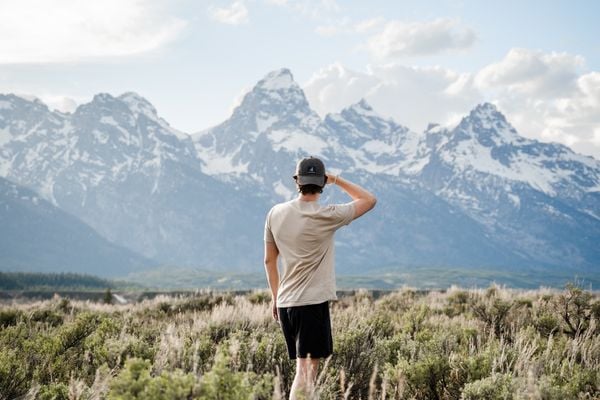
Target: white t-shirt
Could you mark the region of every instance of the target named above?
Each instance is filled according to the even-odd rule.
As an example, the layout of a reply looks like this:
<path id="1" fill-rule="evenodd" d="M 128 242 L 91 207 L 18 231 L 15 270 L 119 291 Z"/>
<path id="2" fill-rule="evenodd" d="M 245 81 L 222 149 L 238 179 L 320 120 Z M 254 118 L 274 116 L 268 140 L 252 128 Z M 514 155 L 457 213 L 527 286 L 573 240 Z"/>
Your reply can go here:
<path id="1" fill-rule="evenodd" d="M 354 216 L 354 204 L 350 203 L 334 205 L 322 206 L 317 201 L 304 201 L 298 198 L 275 206 L 268 213 L 265 223 L 264 241 L 273 242 L 278 248 L 281 259 L 280 279 L 277 300 L 278 307 L 290 307 L 320 303 L 337 299 L 336 295 L 334 263 L 334 234 L 336 230 L 352 221 Z"/>

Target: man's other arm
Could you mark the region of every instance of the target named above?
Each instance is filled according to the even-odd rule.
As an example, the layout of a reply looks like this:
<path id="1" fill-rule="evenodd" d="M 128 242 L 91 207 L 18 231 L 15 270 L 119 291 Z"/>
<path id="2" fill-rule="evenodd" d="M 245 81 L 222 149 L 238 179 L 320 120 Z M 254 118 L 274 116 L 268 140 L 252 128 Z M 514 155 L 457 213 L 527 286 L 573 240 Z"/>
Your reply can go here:
<path id="1" fill-rule="evenodd" d="M 272 316 L 275 321 L 278 321 L 277 306 L 277 297 L 279 282 L 279 275 L 277 265 L 277 260 L 279 253 L 278 249 L 274 242 L 265 241 L 265 251 L 264 262 L 267 278 L 268 283 L 271 291 L 272 297 Z"/>
<path id="2" fill-rule="evenodd" d="M 355 208 L 354 219 L 358 218 L 375 207 L 377 200 L 375 196 L 364 188 L 341 177 L 329 174 L 327 174 L 327 184 L 336 184 L 350 196 L 353 200 L 354 208 Z"/>

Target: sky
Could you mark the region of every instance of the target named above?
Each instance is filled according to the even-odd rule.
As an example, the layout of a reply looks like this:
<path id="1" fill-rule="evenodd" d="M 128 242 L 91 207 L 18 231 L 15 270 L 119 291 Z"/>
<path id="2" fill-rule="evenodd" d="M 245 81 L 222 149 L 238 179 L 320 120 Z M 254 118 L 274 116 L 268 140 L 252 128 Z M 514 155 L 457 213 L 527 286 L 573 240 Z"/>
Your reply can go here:
<path id="1" fill-rule="evenodd" d="M 492 101 L 524 137 L 567 144 L 578 152 L 600 158 L 600 23 L 600 2 L 592 0 L 558 1 L 495 1 L 439 0 L 435 1 L 269 0 L 102 0 L 0 0 L 0 92 L 39 98 L 52 108 L 68 112 L 102 92 L 117 95 L 133 90 L 149 100 L 172 126 L 191 135 L 226 120 L 247 91 L 270 71 L 284 67 L 291 70 L 296 82 L 304 89 L 311 107 L 323 116 L 365 99 L 378 113 L 421 133 L 429 122 L 452 126 L 479 103 Z"/>

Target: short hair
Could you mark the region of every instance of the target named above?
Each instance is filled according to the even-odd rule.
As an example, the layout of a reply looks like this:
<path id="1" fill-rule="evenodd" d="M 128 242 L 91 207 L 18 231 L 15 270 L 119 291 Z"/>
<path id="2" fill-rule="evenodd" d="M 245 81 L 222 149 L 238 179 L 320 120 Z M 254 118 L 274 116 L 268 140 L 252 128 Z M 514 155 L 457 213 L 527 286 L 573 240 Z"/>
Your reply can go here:
<path id="1" fill-rule="evenodd" d="M 313 184 L 307 184 L 305 185 L 300 185 L 298 186 L 298 190 L 301 194 L 305 195 L 310 194 L 322 193 L 323 191 L 323 187 Z"/>

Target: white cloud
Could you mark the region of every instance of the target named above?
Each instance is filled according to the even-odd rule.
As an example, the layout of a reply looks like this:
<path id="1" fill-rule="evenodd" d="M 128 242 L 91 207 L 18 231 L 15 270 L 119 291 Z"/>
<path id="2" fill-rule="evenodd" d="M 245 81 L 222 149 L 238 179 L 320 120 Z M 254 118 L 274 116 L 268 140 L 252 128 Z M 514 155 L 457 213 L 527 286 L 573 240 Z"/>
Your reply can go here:
<path id="1" fill-rule="evenodd" d="M 382 25 L 385 21 L 385 19 L 381 17 L 375 17 L 377 18 L 373 18 L 365 20 L 359 22 L 354 25 L 354 30 L 358 33 L 367 33 L 377 28 Z"/>
<path id="2" fill-rule="evenodd" d="M 591 141 L 594 145 L 600 147 L 600 127 L 598 127 L 594 130 L 593 135 Z"/>
<path id="3" fill-rule="evenodd" d="M 345 68 L 340 63 L 336 63 L 321 69 L 315 73 L 307 83 L 304 88 L 305 93 L 313 109 L 323 116 L 328 113 L 333 112 L 337 112 L 349 105 L 368 97 L 371 90 L 378 85 L 379 79 L 368 74 L 356 72 Z"/>
<path id="4" fill-rule="evenodd" d="M 473 89 L 470 75 L 457 73 L 440 67 L 415 67 L 393 64 L 370 66 L 365 73 L 352 71 L 338 64 L 334 64 L 318 71 L 307 83 L 304 88 L 312 107 L 322 115 L 340 110 L 364 98 L 381 114 L 390 117 L 416 131 L 422 131 L 429 122 L 448 124 L 456 122 L 457 117 L 465 113 L 474 105 L 482 100 L 479 92 Z"/>
<path id="5" fill-rule="evenodd" d="M 248 9 L 242 1 L 236 1 L 228 7 L 221 8 L 211 7 L 210 6 L 209 11 L 210 17 L 219 22 L 233 25 L 237 25 L 247 23 L 249 19 L 248 16 Z"/>
<path id="6" fill-rule="evenodd" d="M 278 6 L 284 6 L 297 13 L 316 20 L 322 19 L 330 14 L 339 12 L 341 9 L 336 0 L 266 0 L 267 3 Z"/>
<path id="7" fill-rule="evenodd" d="M 506 114 L 509 119 L 521 134 L 544 141 L 552 141 L 562 143 L 580 152 L 593 155 L 600 159 L 600 146 L 595 136 L 600 126 L 600 72 L 581 73 L 585 63 L 581 56 L 558 53 L 545 53 L 540 51 L 524 49 L 511 49 L 502 61 L 489 65 L 481 70 L 475 78 L 476 85 L 489 99 L 493 99 Z"/>
<path id="8" fill-rule="evenodd" d="M 333 36 L 343 34 L 364 34 L 374 30 L 386 21 L 382 18 L 373 18 L 354 23 L 347 17 L 345 17 L 333 23 L 329 23 L 328 25 L 324 25 L 318 26 L 315 30 L 315 32 L 322 36 Z"/>
<path id="9" fill-rule="evenodd" d="M 553 53 L 547 54 L 539 51 L 524 49 L 511 49 L 502 61 L 484 67 L 477 75 L 476 82 L 482 89 L 499 88 L 506 89 L 530 95 L 549 96 L 569 96 L 576 88 L 576 81 L 584 64 L 583 57 L 561 53 Z"/>
<path id="10" fill-rule="evenodd" d="M 85 102 L 81 98 L 79 102 L 75 99 L 71 97 L 62 95 L 43 95 L 39 96 L 40 100 L 48 106 L 52 110 L 57 110 L 61 112 L 68 113 L 74 112 L 78 105 Z M 88 101 L 90 99 L 85 99 Z"/>
<path id="11" fill-rule="evenodd" d="M 546 142 L 551 141 L 562 143 L 581 153 L 595 156 L 600 160 L 600 72 L 581 72 L 585 61 L 579 56 L 518 49 L 512 49 L 501 61 L 489 65 L 474 73 L 463 73 L 440 67 L 419 67 L 403 65 L 398 63 L 376 64 L 369 66 L 365 72 L 352 71 L 339 64 L 333 64 L 316 72 L 305 86 L 305 92 L 313 108 L 322 115 L 340 110 L 364 98 L 382 115 L 390 117 L 416 131 L 421 133 L 428 122 L 436 122 L 446 125 L 451 125 L 457 122 L 479 103 L 486 101 L 495 103 L 521 135 Z"/>
<path id="12" fill-rule="evenodd" d="M 414 56 L 435 54 L 450 50 L 457 50 L 469 48 L 475 43 L 476 35 L 472 29 L 461 26 L 458 20 L 446 18 L 442 18 L 431 21 L 425 22 L 411 22 L 391 21 L 387 23 L 382 31 L 369 39 L 367 45 L 368 50 L 375 56 L 381 58 L 388 58 L 402 56 Z"/>
<path id="13" fill-rule="evenodd" d="M 163 9 L 155 0 L 106 0 L 100 1 L 58 0 L 53 1 L 37 0 L 5 0 L 0 2 L 0 64 L 29 63 L 76 62 L 92 58 L 134 55 L 157 49 L 176 38 L 186 25 L 184 20 L 167 15 Z"/>

